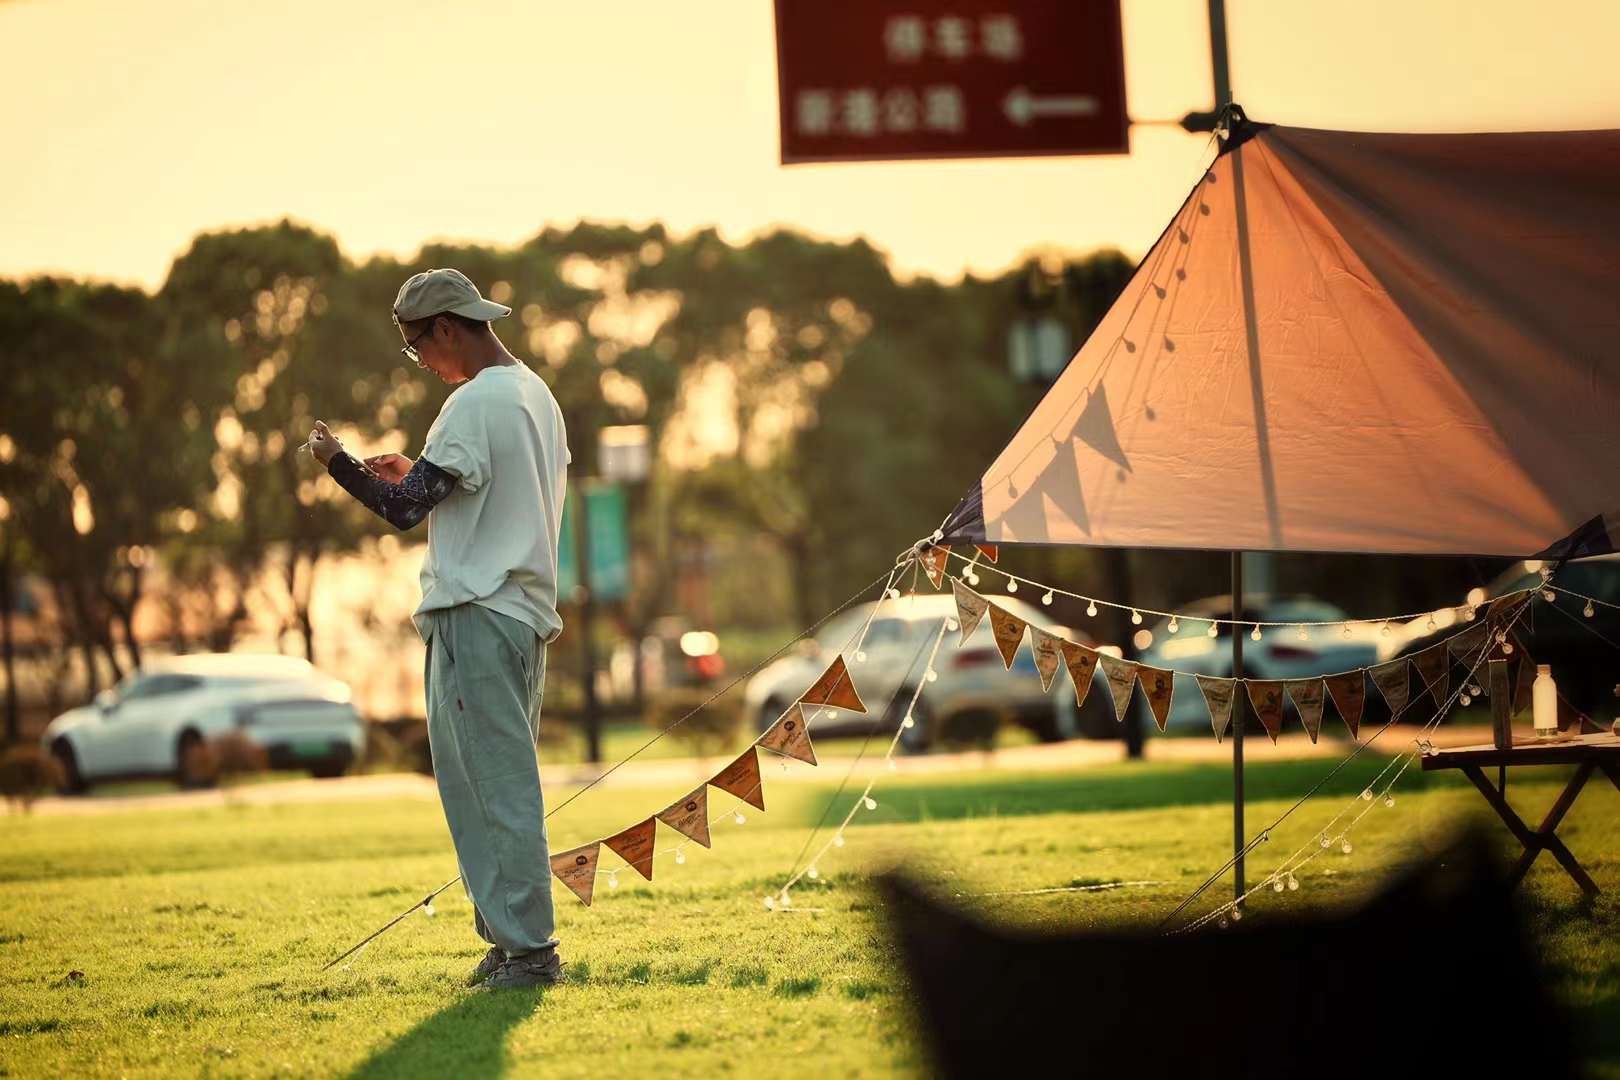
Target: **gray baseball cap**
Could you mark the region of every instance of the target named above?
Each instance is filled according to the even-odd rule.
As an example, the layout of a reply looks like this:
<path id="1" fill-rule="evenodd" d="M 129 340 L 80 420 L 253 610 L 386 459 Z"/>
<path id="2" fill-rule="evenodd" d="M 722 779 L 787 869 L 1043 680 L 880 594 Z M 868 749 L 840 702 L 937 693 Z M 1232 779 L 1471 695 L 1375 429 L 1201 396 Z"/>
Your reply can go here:
<path id="1" fill-rule="evenodd" d="M 479 320 L 491 320 L 509 315 L 512 308 L 483 298 L 473 281 L 454 268 L 437 268 L 415 274 L 401 286 L 392 309 L 397 322 L 409 322 L 448 312 Z"/>

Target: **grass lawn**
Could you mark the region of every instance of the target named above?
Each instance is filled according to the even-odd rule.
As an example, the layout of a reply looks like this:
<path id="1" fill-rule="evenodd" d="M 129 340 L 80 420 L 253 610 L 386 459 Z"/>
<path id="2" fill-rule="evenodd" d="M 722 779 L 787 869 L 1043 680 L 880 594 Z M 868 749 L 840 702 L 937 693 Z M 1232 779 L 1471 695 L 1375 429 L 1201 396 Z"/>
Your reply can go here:
<path id="1" fill-rule="evenodd" d="M 373 945 L 349 968 L 322 974 L 320 965 L 456 871 L 440 809 L 431 801 L 267 805 L 81 817 L 0 818 L 0 1076 L 145 1075 L 491 1076 L 509 1072 L 561 1076 L 732 1073 L 781 1075 L 916 1073 L 927 1065 L 909 1024 L 903 985 L 864 878 L 898 859 L 955 893 L 1145 879 L 1164 884 L 1102 892 L 963 899 L 1007 921 L 1028 925 L 1096 925 L 1161 916 L 1229 852 L 1229 769 L 1202 765 L 1112 766 L 1068 773 L 892 776 L 821 866 L 822 884 L 796 888 L 793 912 L 772 914 L 760 903 L 791 867 L 838 781 L 771 784 L 775 763 L 766 763 L 768 813 L 717 822 L 712 852 L 689 845 L 685 866 L 661 856 L 650 886 L 628 871 L 587 910 L 557 886 L 560 933 L 573 982 L 550 991 L 471 995 L 460 981 L 482 952 L 460 887 L 441 896 L 434 919 L 418 913 Z M 1599 1074 L 1620 1077 L 1620 794 L 1594 780 L 1561 833 L 1607 892 L 1586 915 L 1571 882 L 1544 856 L 1527 883 L 1541 952 L 1557 989 L 1574 1010 Z M 1457 819 L 1484 807 L 1474 790 L 1409 771 L 1392 808 L 1377 807 L 1357 830 L 1353 855 L 1330 853 L 1309 866 L 1298 892 L 1262 895 L 1251 918 L 1285 906 L 1347 904 L 1394 867 L 1438 845 Z M 610 781 L 551 820 L 554 851 L 617 830 L 680 793 L 615 787 Z M 1357 793 L 1380 763 L 1361 760 L 1275 834 L 1250 865 L 1259 877 Z M 1329 766 L 1326 761 L 1253 765 L 1249 772 L 1250 822 L 1265 824 Z M 1563 782 L 1556 776 L 1519 780 L 1509 790 L 1523 817 L 1537 821 Z M 714 814 L 733 801 L 715 792 Z M 1419 958 L 1396 960 L 1411 975 Z"/>

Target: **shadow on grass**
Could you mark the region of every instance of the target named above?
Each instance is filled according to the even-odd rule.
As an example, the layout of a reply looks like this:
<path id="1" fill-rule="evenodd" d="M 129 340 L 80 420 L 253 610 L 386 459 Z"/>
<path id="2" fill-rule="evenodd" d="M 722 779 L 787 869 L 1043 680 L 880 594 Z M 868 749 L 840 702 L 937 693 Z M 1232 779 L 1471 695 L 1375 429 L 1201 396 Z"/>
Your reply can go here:
<path id="1" fill-rule="evenodd" d="M 543 1005 L 546 990 L 538 989 L 473 993 L 428 1018 L 382 1050 L 376 1052 L 347 1075 L 352 1080 L 381 1080 L 385 1078 L 454 1076 L 461 1080 L 484 1080 L 500 1077 L 508 1071 L 506 1040 L 509 1032 Z"/>
<path id="2" fill-rule="evenodd" d="M 986 817 L 1141 810 L 1231 803 L 1233 778 L 1229 764 L 1139 764 L 1065 773 L 1024 773 L 966 778 L 959 775 L 937 781 L 922 779 L 882 785 L 882 814 L 857 816 L 852 825 L 873 825 Z M 1273 763 L 1250 763 L 1245 770 L 1245 793 L 1247 802 L 1297 799 L 1334 768 L 1334 760 L 1312 759 Z M 1319 794 L 1345 796 L 1361 792 L 1389 758 L 1365 753 L 1325 783 Z M 1411 768 L 1400 781 L 1404 791 L 1457 786 L 1466 782 L 1448 774 L 1426 774 Z M 819 818 L 826 802 L 820 792 L 793 808 L 811 825 Z"/>

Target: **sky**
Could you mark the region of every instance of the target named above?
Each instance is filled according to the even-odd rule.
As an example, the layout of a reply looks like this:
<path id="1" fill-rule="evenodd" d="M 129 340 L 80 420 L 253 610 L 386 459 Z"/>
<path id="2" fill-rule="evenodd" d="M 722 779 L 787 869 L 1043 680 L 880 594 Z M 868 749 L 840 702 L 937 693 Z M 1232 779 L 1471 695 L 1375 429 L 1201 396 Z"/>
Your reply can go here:
<path id="1" fill-rule="evenodd" d="M 0 174 L 0 277 L 53 272 L 156 288 L 196 232 L 292 218 L 333 234 L 353 259 L 384 252 L 408 259 L 425 242 L 449 239 L 508 245 L 580 219 L 664 223 L 681 234 L 712 224 L 734 242 L 782 224 L 835 240 L 864 236 L 889 254 L 897 271 L 954 279 L 966 271 L 996 273 L 1030 250 L 1084 251 L 1115 245 L 1135 257 L 1149 246 L 1203 167 L 1207 140 L 1161 123 L 1213 102 L 1204 0 L 1124 0 L 1127 99 L 1134 126 L 1129 156 L 794 166 L 779 165 L 773 8 L 769 0 L 412 3 L 407 0 L 280 0 L 272 5 L 220 0 L 0 0 L 0 125 L 10 152 Z M 1620 4 L 1605 0 L 1359 0 L 1347 3 L 1228 0 L 1233 93 L 1253 119 L 1305 126 L 1370 130 L 1446 131 L 1620 127 Z"/>

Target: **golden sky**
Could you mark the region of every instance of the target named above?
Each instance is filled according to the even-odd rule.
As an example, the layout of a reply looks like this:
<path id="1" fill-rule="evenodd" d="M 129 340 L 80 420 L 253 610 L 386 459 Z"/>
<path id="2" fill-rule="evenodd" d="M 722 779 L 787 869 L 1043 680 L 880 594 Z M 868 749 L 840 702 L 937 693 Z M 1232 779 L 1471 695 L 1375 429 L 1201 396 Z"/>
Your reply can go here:
<path id="1" fill-rule="evenodd" d="M 1197 175 L 1204 139 L 1155 125 L 1134 128 L 1130 157 L 780 167 L 778 156 L 773 14 L 770 0 L 412 3 L 407 0 L 141 0 L 0 0 L 0 119 L 9 153 L 0 174 L 0 276 L 52 271 L 155 286 L 196 231 L 292 217 L 335 234 L 349 255 L 412 254 L 423 241 L 445 238 L 516 244 L 541 228 L 583 218 L 665 223 L 682 232 L 713 223 L 734 240 L 784 222 L 830 238 L 864 235 L 891 254 L 898 269 L 954 277 L 966 269 L 994 272 L 1035 246 L 1082 250 L 1112 243 L 1136 256 L 1149 245 Z M 1234 91 L 1252 118 L 1310 126 L 1391 130 L 1495 130 L 1620 126 L 1620 2 L 1543 0 L 1228 0 Z M 1136 120 L 1173 119 L 1211 102 L 1204 0 L 1124 0 L 1128 102 Z"/>

